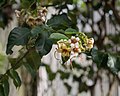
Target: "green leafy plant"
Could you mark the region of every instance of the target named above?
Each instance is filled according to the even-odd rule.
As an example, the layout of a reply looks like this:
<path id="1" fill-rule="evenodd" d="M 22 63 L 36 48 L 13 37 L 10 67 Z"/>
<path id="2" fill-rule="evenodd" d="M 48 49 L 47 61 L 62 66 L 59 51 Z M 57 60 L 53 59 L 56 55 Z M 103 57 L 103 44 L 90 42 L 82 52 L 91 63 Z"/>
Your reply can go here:
<path id="1" fill-rule="evenodd" d="M 115 53 L 111 53 L 104 50 L 100 50 L 93 48 L 94 43 L 94 39 L 93 38 L 89 38 L 89 33 L 87 36 L 84 32 L 79 32 L 75 21 L 77 21 L 73 14 L 75 10 L 71 10 L 73 11 L 72 13 L 69 9 L 67 14 L 61 11 L 64 9 L 68 9 L 67 4 L 71 4 L 75 2 L 76 5 L 77 0 L 76 1 L 68 0 L 63 0 L 59 2 L 56 2 L 56 0 L 50 1 L 52 0 L 48 1 L 53 3 L 53 5 L 45 5 L 39 4 L 39 0 L 36 1 L 32 0 L 31 1 L 27 0 L 21 0 L 21 7 L 25 9 L 17 10 L 15 12 L 17 19 L 18 19 L 19 27 L 15 27 L 10 33 L 8 39 L 6 51 L 6 55 L 14 53 L 13 52 L 13 47 L 21 45 L 23 49 L 19 50 L 22 54 L 23 55 L 20 55 L 18 59 L 14 59 L 10 58 L 9 59 L 11 66 L 5 73 L 0 75 L 0 96 L 8 96 L 9 94 L 9 78 L 11 78 L 16 88 L 21 86 L 22 81 L 17 71 L 16 70 L 22 66 L 23 66 L 29 71 L 31 75 L 35 78 L 37 70 L 42 66 L 45 66 L 46 70 L 47 70 L 49 79 L 50 81 L 54 80 L 55 77 L 57 73 L 61 74 L 61 79 L 65 79 L 69 77 L 72 73 L 74 80 L 80 82 L 81 86 L 79 86 L 79 91 L 88 90 L 91 86 L 90 87 L 83 83 L 81 79 L 82 78 L 84 74 L 80 76 L 76 76 L 73 72 L 69 71 L 65 72 L 61 70 L 57 70 L 56 74 L 52 71 L 48 65 L 42 63 L 41 60 L 42 57 L 50 52 L 53 44 L 56 44 L 57 46 L 56 52 L 61 53 L 61 57 L 63 62 L 62 66 L 63 65 L 67 66 L 64 64 L 70 59 L 73 68 L 77 68 L 78 70 L 82 69 L 87 70 L 87 68 L 83 68 L 79 64 L 75 63 L 72 59 L 71 55 L 75 55 L 76 59 L 80 54 L 84 53 L 88 59 L 92 59 L 92 61 L 96 64 L 97 68 L 102 69 L 102 68 L 107 70 L 116 76 L 117 76 L 117 74 L 120 70 L 120 56 Z M 58 10 L 58 14 L 53 15 L 49 20 L 46 19 L 46 15 L 48 10 L 45 8 L 48 7 L 49 6 L 53 6 Z M 95 81 L 97 77 L 93 78 L 94 72 L 93 68 L 90 66 L 88 66 L 90 70 L 89 69 L 88 76 L 89 78 L 94 80 Z M 97 5 L 92 5 L 95 10 L 97 10 L 102 6 L 100 1 L 100 3 L 96 4 Z M 71 88 L 70 84 L 65 83 L 65 85 L 68 89 L 70 93 Z M 109 36 L 109 38 L 112 38 L 114 43 L 118 43 L 115 37 Z M 0 2 L 0 6 L 1 8 L 4 4 L 4 0 L 3 0 L 1 1 Z M 97 38 L 99 38 L 98 34 L 93 30 L 93 32 Z M 97 44 L 101 44 L 100 41 L 104 40 L 102 39 L 98 39 L 98 43 Z M 26 8 L 26 4 L 28 4 L 30 8 Z M 81 18 L 81 22 L 83 22 L 83 27 L 85 23 Z M 84 16 L 87 15 L 85 14 L 87 13 L 82 11 Z M 95 37 L 95 44 L 97 42 Z M 100 47 L 102 46 L 98 45 L 99 47 L 97 48 L 102 48 Z M 0 60 L 2 57 L 0 53 L 0 55 Z M 45 7 L 41 7 L 43 6 L 47 6 Z"/>

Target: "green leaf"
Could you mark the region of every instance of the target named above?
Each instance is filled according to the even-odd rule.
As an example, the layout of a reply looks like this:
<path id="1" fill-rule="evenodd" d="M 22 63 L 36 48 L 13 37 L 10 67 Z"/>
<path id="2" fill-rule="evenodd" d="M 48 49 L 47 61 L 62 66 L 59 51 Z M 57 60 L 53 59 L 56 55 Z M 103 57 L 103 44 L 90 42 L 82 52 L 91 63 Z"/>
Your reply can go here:
<path id="1" fill-rule="evenodd" d="M 22 57 L 20 56 L 17 58 L 9 58 L 9 62 L 10 62 L 12 67 L 14 70 L 17 69 L 24 64 L 23 60 L 20 61 L 19 64 L 17 64 L 15 63 L 19 60 L 17 59 Z"/>
<path id="2" fill-rule="evenodd" d="M 103 58 L 104 54 L 101 52 L 95 49 L 92 49 L 91 53 L 93 61 L 97 64 L 99 65 L 97 66 L 101 66 L 101 65 Z"/>
<path id="3" fill-rule="evenodd" d="M 104 69 L 108 68 L 107 64 L 108 60 L 108 54 L 105 52 L 101 52 L 95 49 L 92 49 L 91 53 L 93 61 L 96 63 L 99 68 L 104 68 Z"/>
<path id="4" fill-rule="evenodd" d="M 24 65 L 29 72 L 30 72 L 33 77 L 34 77 L 37 71 L 38 70 L 41 63 L 41 58 L 37 52 L 35 51 L 37 50 L 31 50 L 27 55 L 25 58 L 26 58 L 27 64 L 25 63 Z"/>
<path id="5" fill-rule="evenodd" d="M 49 53 L 51 49 L 53 44 L 52 40 L 47 37 L 49 37 L 49 33 L 48 32 L 46 33 L 41 34 L 37 40 L 36 41 L 35 46 L 37 50 L 38 50 L 41 57 L 44 55 L 45 55 Z"/>
<path id="6" fill-rule="evenodd" d="M 1 80 L 0 84 L 1 88 L 0 90 L 2 90 L 4 92 L 2 94 L 4 94 L 4 96 L 8 96 L 9 94 L 9 81 L 8 83 L 9 78 L 8 75 L 4 75 L 6 74 L 0 76 L 4 76 Z M 3 86 L 3 90 L 2 88 Z M 0 96 L 1 96 L 1 95 L 0 94 Z M 1 93 L 1 91 L 0 92 Z"/>
<path id="7" fill-rule="evenodd" d="M 48 20 L 47 24 L 53 28 L 53 29 L 57 29 L 57 30 L 61 29 L 65 29 L 70 27 L 72 24 L 71 20 L 67 17 L 67 14 L 63 14 L 59 15 L 55 15 L 50 19 Z"/>
<path id="8" fill-rule="evenodd" d="M 37 26 L 35 27 L 31 30 L 31 34 L 33 37 L 37 35 L 43 31 L 43 28 L 39 27 L 41 26 Z"/>
<path id="9" fill-rule="evenodd" d="M 57 40 L 64 39 L 68 39 L 68 37 L 63 34 L 59 33 L 52 33 L 49 38 L 52 39 Z"/>
<path id="10" fill-rule="evenodd" d="M 38 26 L 34 27 L 31 31 L 31 34 L 33 37 L 39 34 L 42 34 L 44 32 L 53 32 L 54 30 L 48 26 L 44 25 L 40 25 L 42 26 Z"/>
<path id="11" fill-rule="evenodd" d="M 12 54 L 13 51 L 12 50 L 13 46 L 16 45 L 23 45 L 27 44 L 30 34 L 30 30 L 27 28 L 17 27 L 13 29 L 10 33 L 8 39 L 7 48 L 6 53 L 8 54 Z"/>
<path id="12" fill-rule="evenodd" d="M 6 81 L 5 79 L 3 83 L 4 88 L 4 92 L 5 96 L 8 96 L 9 94 L 9 86 L 8 77 Z"/>
<path id="13" fill-rule="evenodd" d="M 118 71 L 120 71 L 120 57 L 115 55 L 109 54 L 108 56 L 108 60 L 107 64 L 109 68 L 110 68 L 112 72 L 117 74 Z"/>
<path id="14" fill-rule="evenodd" d="M 65 30 L 65 34 L 69 35 L 76 34 L 77 34 L 77 30 L 70 28 L 69 28 Z"/>
<path id="15" fill-rule="evenodd" d="M 12 69 L 8 71 L 8 75 L 13 79 L 13 82 L 16 87 L 16 88 L 21 86 L 21 80 L 18 74 L 15 70 Z"/>
<path id="16" fill-rule="evenodd" d="M 11 66 L 13 70 L 15 70 L 18 69 L 20 66 L 22 66 L 23 64 L 26 64 L 26 61 L 24 61 L 24 59 L 21 60 L 19 61 L 20 58 L 23 58 L 24 56 L 26 57 L 26 56 L 29 53 L 29 51 L 23 52 L 21 51 L 20 53 L 22 53 L 18 56 L 18 58 L 8 58 L 9 59 L 9 61 L 11 63 Z M 18 61 L 19 61 L 19 62 Z M 17 62 L 18 62 L 18 63 Z"/>
<path id="17" fill-rule="evenodd" d="M 115 54 L 110 54 L 103 52 L 101 52 L 95 49 L 93 49 L 91 53 L 93 61 L 99 66 L 97 67 L 105 68 L 103 69 L 107 68 L 108 70 L 108 67 L 111 71 L 112 72 L 116 74 L 120 71 L 120 56 L 118 56 Z"/>
<path id="18" fill-rule="evenodd" d="M 31 31 L 31 34 L 33 37 L 37 35 L 38 37 L 35 43 L 35 47 L 39 53 L 41 57 L 44 55 L 48 54 L 50 51 L 52 47 L 53 41 L 52 40 L 48 38 L 51 33 L 55 31 L 54 30 L 48 26 L 44 25 L 40 25 L 42 26 L 38 26 L 34 27 Z"/>
<path id="19" fill-rule="evenodd" d="M 4 89 L 2 85 L 0 85 L 0 96 L 5 96 L 4 91 Z"/>

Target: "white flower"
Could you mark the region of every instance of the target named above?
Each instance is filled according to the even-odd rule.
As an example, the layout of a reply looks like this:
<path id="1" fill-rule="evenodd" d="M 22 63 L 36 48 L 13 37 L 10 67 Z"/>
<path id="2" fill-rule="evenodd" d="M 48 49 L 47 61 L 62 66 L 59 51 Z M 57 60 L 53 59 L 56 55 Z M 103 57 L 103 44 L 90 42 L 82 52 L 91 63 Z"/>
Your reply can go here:
<path id="1" fill-rule="evenodd" d="M 78 36 L 76 39 L 78 42 L 80 40 Z"/>
<path id="2" fill-rule="evenodd" d="M 19 18 L 20 16 L 20 11 L 16 10 L 15 11 L 16 17 Z"/>
<path id="3" fill-rule="evenodd" d="M 71 43 L 70 45 L 72 49 L 75 47 L 75 44 Z"/>
<path id="4" fill-rule="evenodd" d="M 90 38 L 90 41 L 93 45 L 94 43 L 94 39 L 92 38 Z"/>
<path id="5" fill-rule="evenodd" d="M 91 38 L 87 40 L 87 46 L 86 46 L 89 51 L 92 47 L 93 49 L 94 40 L 95 39 Z"/>
<path id="6" fill-rule="evenodd" d="M 69 38 L 68 43 L 71 43 L 71 39 L 70 40 Z"/>
<path id="7" fill-rule="evenodd" d="M 75 45 L 75 48 L 79 48 L 79 43 L 77 42 L 73 45 Z"/>
<path id="8" fill-rule="evenodd" d="M 75 36 L 71 36 L 71 39 L 75 39 Z"/>

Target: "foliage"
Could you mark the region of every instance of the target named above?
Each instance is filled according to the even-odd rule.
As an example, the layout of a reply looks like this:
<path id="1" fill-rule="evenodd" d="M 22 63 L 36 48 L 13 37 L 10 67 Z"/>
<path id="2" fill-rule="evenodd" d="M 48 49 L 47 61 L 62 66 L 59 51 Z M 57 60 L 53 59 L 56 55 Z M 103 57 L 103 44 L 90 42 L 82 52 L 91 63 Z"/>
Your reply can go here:
<path id="1" fill-rule="evenodd" d="M 112 15 L 110 15 L 111 22 L 116 24 L 120 23 L 116 14 L 113 7 L 114 7 L 112 0 L 109 2 L 111 6 L 108 4 L 106 0 L 100 1 L 90 1 L 92 2 L 78 0 L 46 0 L 49 2 L 40 2 L 40 0 L 21 0 L 21 11 L 15 11 L 16 17 L 18 18 L 19 26 L 19 27 L 14 28 L 10 33 L 8 39 L 6 53 L 11 55 L 13 52 L 12 48 L 16 45 L 18 46 L 21 45 L 23 46 L 21 50 L 20 49 L 21 54 L 17 59 L 9 58 L 9 60 L 11 64 L 11 68 L 6 71 L 6 73 L 0 75 L 0 96 L 8 96 L 9 92 L 9 78 L 11 78 L 16 88 L 21 86 L 22 81 L 17 71 L 15 70 L 22 66 L 23 66 L 29 71 L 31 75 L 35 78 L 38 68 L 44 65 L 48 73 L 49 80 L 52 81 L 58 73 L 61 75 L 61 79 L 68 79 L 70 75 L 72 75 L 74 80 L 79 82 L 79 92 L 89 90 L 93 85 L 88 85 L 84 82 L 80 79 L 84 77 L 85 70 L 86 71 L 89 69 L 87 76 L 91 80 L 95 81 L 98 75 L 99 70 L 102 69 L 108 70 L 111 74 L 115 74 L 116 77 L 118 75 L 117 74 L 120 70 L 120 57 L 117 51 L 114 51 L 114 53 L 109 52 L 114 45 L 118 45 L 119 47 L 119 34 L 112 35 L 108 35 L 106 31 L 106 26 L 104 29 L 106 17 L 105 16 L 101 16 L 101 20 L 96 23 L 99 29 L 98 33 L 94 28 L 93 11 L 97 11 L 102 8 L 104 13 L 105 14 L 109 13 L 111 9 L 112 10 L 114 11 Z M 79 77 L 70 70 L 65 72 L 61 70 L 57 70 L 56 74 L 52 71 L 48 65 L 44 64 L 42 64 L 41 59 L 44 55 L 47 55 L 50 51 L 52 47 L 53 44 L 58 44 L 58 48 L 57 51 L 62 54 L 62 59 L 63 63 L 66 63 L 67 60 L 70 59 L 71 50 L 70 50 L 68 49 L 72 47 L 68 41 L 70 40 L 72 41 L 71 37 L 72 38 L 73 36 L 75 40 L 79 39 L 78 41 L 80 50 L 77 50 L 77 58 L 82 53 L 86 54 L 87 59 L 89 59 L 93 61 L 93 63 L 91 63 L 96 65 L 98 69 L 96 73 L 92 66 L 84 67 L 83 67 L 79 64 L 77 64 L 73 59 L 71 62 L 74 69 L 78 71 L 83 70 L 83 72 Z M 4 17 L 5 13 L 4 12 L 6 2 L 10 5 L 12 6 L 12 4 L 16 3 L 15 0 L 3 0 L 1 1 L 0 2 L 0 27 L 5 27 L 6 24 L 7 26 L 8 21 L 8 17 Z M 88 22 L 90 26 L 92 30 L 93 31 L 89 34 L 85 35 L 83 32 L 79 32 L 77 26 L 77 21 L 80 19 L 84 29 Z M 48 10 L 43 7 L 48 7 L 50 6 L 54 7 L 57 13 L 53 15 L 50 19 L 46 19 L 46 15 Z M 104 44 L 104 40 L 107 38 L 110 39 L 113 43 L 110 48 L 108 44 Z M 92 50 L 93 44 L 92 39 L 87 38 L 88 35 L 93 36 L 94 36 L 96 49 L 94 47 Z M 67 87 L 70 93 L 71 87 L 69 84 L 65 82 L 65 86 Z M 75 5 L 75 6 L 72 10 L 68 8 L 69 3 L 71 5 Z M 0 52 L 0 63 L 3 57 Z M 80 7 L 84 7 L 79 9 L 79 2 L 81 1 L 82 2 L 80 6 Z M 112 24 L 114 25 L 116 30 L 117 30 L 117 25 Z M 65 67 L 66 69 L 65 64 L 62 64 L 64 69 Z M 67 11 L 66 13 L 62 10 L 66 9 Z M 89 23 L 89 19 L 93 22 Z M 95 78 L 93 74 L 97 74 Z M 104 1 L 105 5 L 103 7 L 103 3 Z M 75 54 L 76 51 L 72 50 Z M 94 9 L 91 11 L 90 8 Z M 100 26 L 103 24 L 103 27 Z M 104 34 L 101 32 L 105 32 Z M 88 14 L 87 12 L 88 9 Z"/>

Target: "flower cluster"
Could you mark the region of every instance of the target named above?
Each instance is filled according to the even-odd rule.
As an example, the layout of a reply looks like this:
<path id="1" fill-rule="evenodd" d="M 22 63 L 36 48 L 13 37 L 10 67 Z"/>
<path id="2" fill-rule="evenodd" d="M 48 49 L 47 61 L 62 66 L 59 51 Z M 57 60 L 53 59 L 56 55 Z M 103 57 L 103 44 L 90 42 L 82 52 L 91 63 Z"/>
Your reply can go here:
<path id="1" fill-rule="evenodd" d="M 58 47 L 57 51 L 62 54 L 63 57 L 69 57 L 71 52 L 71 50 L 69 42 L 65 39 L 63 40 L 62 38 L 61 40 L 57 42 L 58 46 Z"/>
<path id="2" fill-rule="evenodd" d="M 79 37 L 72 36 L 69 40 L 63 39 L 59 40 L 57 43 L 58 47 L 57 50 L 60 54 L 61 52 L 62 57 L 70 57 L 70 55 L 74 55 L 77 56 L 82 52 L 89 51 L 92 47 L 93 49 L 94 39 L 92 38 L 87 39 L 89 38 L 84 38 L 87 40 L 83 40 Z M 85 41 L 87 42 L 84 42 Z"/>
<path id="3" fill-rule="evenodd" d="M 35 9 L 36 12 L 33 11 L 32 13 L 32 11 L 30 12 L 26 10 L 22 9 L 21 11 L 15 10 L 16 16 L 21 24 L 22 25 L 24 23 L 28 24 L 31 28 L 32 27 L 38 25 L 42 25 L 45 21 L 46 16 L 47 12 L 47 10 L 44 6 L 43 8 L 41 7 L 37 7 L 37 12 Z"/>

